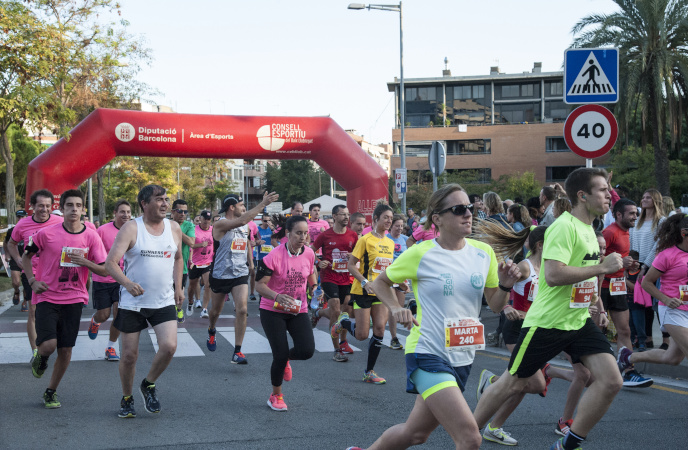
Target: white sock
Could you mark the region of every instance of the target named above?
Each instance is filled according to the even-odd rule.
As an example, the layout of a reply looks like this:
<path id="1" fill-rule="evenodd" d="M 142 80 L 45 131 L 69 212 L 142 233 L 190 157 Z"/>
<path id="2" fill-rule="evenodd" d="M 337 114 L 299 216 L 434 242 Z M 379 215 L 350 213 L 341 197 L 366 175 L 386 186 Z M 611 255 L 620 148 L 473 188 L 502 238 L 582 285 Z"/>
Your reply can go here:
<path id="1" fill-rule="evenodd" d="M 116 348 L 116 341 L 108 341 L 108 347 Z"/>
<path id="2" fill-rule="evenodd" d="M 95 320 L 95 312 L 92 316 L 92 318 L 93 322 L 99 325 L 102 324 L 96 321 Z"/>

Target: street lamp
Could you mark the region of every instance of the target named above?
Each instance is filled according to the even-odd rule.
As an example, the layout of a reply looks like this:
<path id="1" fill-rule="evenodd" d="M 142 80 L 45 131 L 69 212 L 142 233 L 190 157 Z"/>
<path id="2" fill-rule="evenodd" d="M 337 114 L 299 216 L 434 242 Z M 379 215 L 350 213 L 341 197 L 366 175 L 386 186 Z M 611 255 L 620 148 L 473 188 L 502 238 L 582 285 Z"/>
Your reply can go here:
<path id="1" fill-rule="evenodd" d="M 398 5 L 394 4 L 371 4 L 367 5 L 359 3 L 352 3 L 348 5 L 348 9 L 357 10 L 367 9 L 369 10 L 373 9 L 378 10 L 399 12 L 400 24 L 400 160 L 402 169 L 406 169 L 405 148 L 405 94 L 403 68 L 403 21 L 402 2 L 400 1 Z M 406 214 L 406 195 L 402 196 L 402 212 Z"/>

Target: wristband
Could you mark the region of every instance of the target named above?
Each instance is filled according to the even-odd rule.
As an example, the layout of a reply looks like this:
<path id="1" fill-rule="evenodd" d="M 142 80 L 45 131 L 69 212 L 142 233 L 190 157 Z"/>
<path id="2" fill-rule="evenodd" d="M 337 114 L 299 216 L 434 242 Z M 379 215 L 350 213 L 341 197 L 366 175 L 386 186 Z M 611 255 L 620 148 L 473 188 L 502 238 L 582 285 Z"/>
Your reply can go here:
<path id="1" fill-rule="evenodd" d="M 511 292 L 512 290 L 512 288 L 510 287 L 506 287 L 504 286 L 500 283 L 498 283 L 498 288 L 505 292 Z"/>
<path id="2" fill-rule="evenodd" d="M 37 281 L 36 280 L 34 276 L 29 282 L 30 287 L 33 283 L 33 282 Z"/>

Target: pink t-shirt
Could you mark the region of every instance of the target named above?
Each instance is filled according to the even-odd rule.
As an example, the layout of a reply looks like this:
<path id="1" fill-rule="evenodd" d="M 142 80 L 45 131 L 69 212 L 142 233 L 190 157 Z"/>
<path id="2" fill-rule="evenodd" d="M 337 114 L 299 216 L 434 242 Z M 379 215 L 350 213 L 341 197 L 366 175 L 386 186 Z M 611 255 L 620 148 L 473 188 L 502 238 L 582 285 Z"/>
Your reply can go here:
<path id="1" fill-rule="evenodd" d="M 430 230 L 425 230 L 423 226 L 418 226 L 411 235 L 417 241 L 415 242 L 420 242 L 433 239 L 440 234 L 436 230 L 436 229 L 433 223 Z"/>
<path id="2" fill-rule="evenodd" d="M 313 251 L 310 247 L 304 247 L 304 251 L 298 256 L 294 257 L 289 254 L 286 245 L 280 245 L 265 256 L 262 261 L 273 272 L 267 286 L 274 291 L 280 294 L 285 294 L 302 301 L 301 306 L 300 313 L 306 313 L 308 308 L 307 293 L 307 280 L 314 270 L 315 255 Z M 260 308 L 271 311 L 283 313 L 287 312 L 274 309 L 274 305 L 275 301 L 264 298 L 261 298 Z"/>
<path id="3" fill-rule="evenodd" d="M 258 228 L 257 224 L 253 221 L 249 221 L 248 225 L 250 233 L 250 240 L 254 240 L 256 236 L 260 235 L 259 234 Z"/>
<path id="4" fill-rule="evenodd" d="M 660 277 L 661 284 L 660 291 L 664 294 L 672 298 L 680 298 L 679 286 L 683 286 L 688 285 L 688 253 L 675 246 L 662 251 L 657 254 L 652 264 L 653 268 L 654 267 L 662 273 Z M 684 305 L 677 308 L 688 312 L 688 305 Z M 660 300 L 660 304 L 664 305 Z"/>
<path id="5" fill-rule="evenodd" d="M 310 236 L 312 242 L 314 242 L 321 233 L 329 228 L 329 223 L 321 218 L 320 220 L 316 221 L 308 221 L 308 232 Z"/>
<path id="6" fill-rule="evenodd" d="M 119 229 L 114 224 L 114 222 L 110 222 L 103 225 L 95 230 L 99 237 L 100 237 L 106 252 L 109 252 L 113 244 Z M 94 273 L 91 276 L 94 282 L 106 283 L 114 283 L 116 282 L 111 276 L 103 277 Z M 120 262 L 120 268 L 123 268 L 123 259 Z"/>
<path id="7" fill-rule="evenodd" d="M 205 247 L 194 248 L 191 260 L 192 264 L 198 267 L 206 267 L 212 263 L 214 252 L 213 247 L 212 226 L 210 226 L 208 230 L 203 230 L 200 225 L 196 225 L 195 232 L 195 243 L 200 244 L 204 242 L 209 244 Z"/>
<path id="8" fill-rule="evenodd" d="M 79 249 L 85 254 L 87 259 L 97 264 L 103 264 L 107 256 L 104 246 L 97 232 L 85 226 L 81 232 L 73 234 L 65 230 L 63 224 L 58 224 L 41 230 L 31 237 L 30 243 L 27 247 L 27 251 L 40 252 L 41 256 L 37 269 L 34 273 L 36 280 L 45 282 L 49 287 L 48 291 L 33 294 L 32 303 L 36 304 L 45 301 L 58 304 L 88 303 L 89 297 L 86 285 L 89 269 L 74 265 L 65 254 L 65 250 L 74 249 Z"/>
<path id="9" fill-rule="evenodd" d="M 23 241 L 25 248 L 28 244 L 29 238 L 43 228 L 58 224 L 63 222 L 63 217 L 58 215 L 50 214 L 49 219 L 44 222 L 38 222 L 34 220 L 33 216 L 26 217 L 19 221 L 16 226 L 12 230 L 11 238 L 18 243 Z M 38 264 L 40 255 L 35 255 L 32 259 L 32 267 L 35 274 Z"/>

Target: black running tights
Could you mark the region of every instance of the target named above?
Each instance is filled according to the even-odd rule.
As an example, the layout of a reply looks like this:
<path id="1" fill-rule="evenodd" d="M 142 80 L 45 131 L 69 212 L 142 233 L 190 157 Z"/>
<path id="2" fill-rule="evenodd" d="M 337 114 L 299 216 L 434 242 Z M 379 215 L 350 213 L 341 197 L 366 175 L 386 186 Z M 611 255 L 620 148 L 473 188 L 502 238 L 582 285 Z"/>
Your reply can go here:
<path id="1" fill-rule="evenodd" d="M 301 313 L 297 315 L 274 312 L 269 310 L 261 309 L 260 314 L 261 324 L 272 349 L 273 357 L 270 373 L 272 386 L 281 386 L 283 381 L 283 374 L 288 360 L 307 360 L 313 356 L 315 347 L 313 331 L 309 317 L 307 313 Z M 293 340 L 294 347 L 290 349 L 287 335 L 287 331 Z"/>

